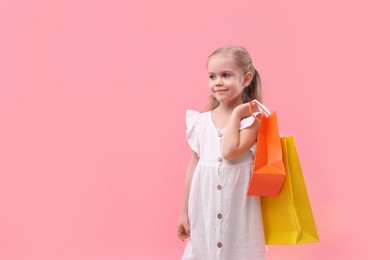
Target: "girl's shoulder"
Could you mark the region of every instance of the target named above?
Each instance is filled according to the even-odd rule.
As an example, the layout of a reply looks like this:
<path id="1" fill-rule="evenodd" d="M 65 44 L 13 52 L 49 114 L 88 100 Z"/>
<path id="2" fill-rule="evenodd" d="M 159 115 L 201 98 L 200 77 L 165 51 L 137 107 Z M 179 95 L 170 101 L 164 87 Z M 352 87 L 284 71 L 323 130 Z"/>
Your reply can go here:
<path id="1" fill-rule="evenodd" d="M 188 119 L 192 120 L 190 119 L 196 120 L 194 119 L 198 120 L 204 118 L 205 118 L 209 115 L 211 111 L 208 111 L 200 112 L 196 110 L 189 109 L 187 110 L 186 111 L 186 117 L 187 121 Z"/>
<path id="2" fill-rule="evenodd" d="M 210 111 L 202 112 L 201 112 L 194 110 L 190 109 L 186 111 L 186 121 L 187 129 L 197 128 L 197 129 L 205 127 L 208 122 L 209 117 L 210 115 Z"/>

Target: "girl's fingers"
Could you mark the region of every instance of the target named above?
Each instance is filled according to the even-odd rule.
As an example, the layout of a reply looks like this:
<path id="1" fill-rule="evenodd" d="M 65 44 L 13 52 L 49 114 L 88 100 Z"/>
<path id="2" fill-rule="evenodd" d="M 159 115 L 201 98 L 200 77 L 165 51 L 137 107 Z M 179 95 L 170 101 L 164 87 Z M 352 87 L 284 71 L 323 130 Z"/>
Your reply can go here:
<path id="1" fill-rule="evenodd" d="M 251 100 L 251 104 L 250 104 L 254 112 L 255 111 L 259 111 L 258 107 L 256 102 L 252 101 Z"/>
<path id="2" fill-rule="evenodd" d="M 183 241 L 188 238 L 189 238 L 190 230 L 188 226 L 184 227 L 182 224 L 178 229 L 178 235 L 179 239 Z"/>

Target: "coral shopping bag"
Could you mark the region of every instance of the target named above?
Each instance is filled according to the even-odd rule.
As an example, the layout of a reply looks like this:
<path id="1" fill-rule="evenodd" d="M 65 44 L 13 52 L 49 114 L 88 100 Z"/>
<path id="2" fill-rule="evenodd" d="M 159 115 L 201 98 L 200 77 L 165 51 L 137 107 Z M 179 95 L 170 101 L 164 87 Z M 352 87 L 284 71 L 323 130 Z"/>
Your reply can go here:
<path id="1" fill-rule="evenodd" d="M 265 239 L 265 244 L 270 245 L 292 245 L 319 241 L 319 237 L 317 231 L 301 168 L 293 136 L 287 137 L 282 137 L 281 141 L 283 153 L 283 158 L 286 171 L 286 178 L 279 195 L 276 197 L 262 197 L 261 202 Z"/>
<path id="2" fill-rule="evenodd" d="M 259 128 L 252 172 L 252 174 L 247 194 L 257 196 L 274 196 L 278 195 L 284 181 L 286 175 L 284 166 L 281 146 L 277 120 L 275 111 L 271 114 L 267 108 L 257 100 L 254 101 L 262 111 L 261 121 L 253 113 L 251 105 L 250 107 L 250 112 L 255 119 L 261 122 Z"/>

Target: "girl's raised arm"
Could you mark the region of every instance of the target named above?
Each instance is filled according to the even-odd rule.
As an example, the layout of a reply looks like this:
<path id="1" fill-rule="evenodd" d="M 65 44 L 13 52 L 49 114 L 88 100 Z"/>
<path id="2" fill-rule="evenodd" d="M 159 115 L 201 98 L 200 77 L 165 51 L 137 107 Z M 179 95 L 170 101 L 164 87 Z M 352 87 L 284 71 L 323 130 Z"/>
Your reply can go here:
<path id="1" fill-rule="evenodd" d="M 245 103 L 236 107 L 233 111 L 229 120 L 225 134 L 223 138 L 222 149 L 222 157 L 227 160 L 232 160 L 236 158 L 251 147 L 256 141 L 257 136 L 258 132 L 259 123 L 255 120 L 252 125 L 240 131 L 240 123 L 242 118 L 250 116 L 249 107 L 250 103 Z"/>

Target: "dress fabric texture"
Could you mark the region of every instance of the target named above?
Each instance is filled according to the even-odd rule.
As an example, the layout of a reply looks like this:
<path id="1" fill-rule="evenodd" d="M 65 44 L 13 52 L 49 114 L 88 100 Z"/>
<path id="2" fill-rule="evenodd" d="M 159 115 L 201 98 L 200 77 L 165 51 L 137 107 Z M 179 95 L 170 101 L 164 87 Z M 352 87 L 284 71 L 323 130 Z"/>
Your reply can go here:
<path id="1" fill-rule="evenodd" d="M 192 110 L 186 110 L 186 136 L 191 149 L 196 152 L 199 157 L 199 161 L 194 171 L 191 186 L 188 204 L 188 214 L 191 233 L 181 260 L 258 260 L 265 259 L 264 233 L 261 212 L 260 197 L 246 195 L 251 175 L 255 145 L 234 160 L 228 161 L 223 159 L 221 155 L 221 147 L 225 129 L 217 129 L 212 120 L 211 111 L 202 113 Z M 254 121 L 253 116 L 241 120 L 240 130 L 252 125 Z"/>

